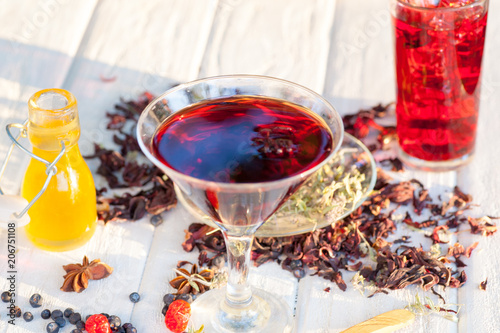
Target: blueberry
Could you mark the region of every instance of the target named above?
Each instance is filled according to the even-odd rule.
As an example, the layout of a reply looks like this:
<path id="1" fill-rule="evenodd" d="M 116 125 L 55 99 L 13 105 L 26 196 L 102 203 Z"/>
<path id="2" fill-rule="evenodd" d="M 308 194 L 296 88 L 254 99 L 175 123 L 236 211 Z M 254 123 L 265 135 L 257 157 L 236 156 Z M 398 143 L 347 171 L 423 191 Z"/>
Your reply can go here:
<path id="1" fill-rule="evenodd" d="M 12 295 L 11 294 L 9 291 L 4 291 L 1 295 L 1 300 L 6 303 L 10 302 L 11 300 Z"/>
<path id="2" fill-rule="evenodd" d="M 161 215 L 159 214 L 157 215 L 153 215 L 150 219 L 150 223 L 154 226 L 156 227 L 162 224 L 163 223 L 163 219 Z"/>
<path id="3" fill-rule="evenodd" d="M 54 322 L 50 322 L 46 327 L 46 329 L 47 333 L 58 333 L 59 331 L 59 326 Z"/>
<path id="4" fill-rule="evenodd" d="M 74 310 L 71 308 L 67 308 L 64 312 L 64 314 L 63 312 L 65 318 L 69 318 L 72 313 L 73 315 Z"/>
<path id="5" fill-rule="evenodd" d="M 81 320 L 77 322 L 76 322 L 75 326 L 79 329 L 83 330 L 85 327 L 85 323 Z"/>
<path id="6" fill-rule="evenodd" d="M 62 317 L 56 317 L 54 320 L 58 326 L 62 328 L 63 327 L 66 325 L 66 320 Z"/>
<path id="7" fill-rule="evenodd" d="M 69 333 L 80 333 L 83 331 L 77 328 L 76 328 L 74 329 Z"/>
<path id="8" fill-rule="evenodd" d="M 176 300 L 183 300 L 189 303 L 192 303 L 193 299 L 193 296 L 190 294 L 180 294 L 175 297 Z"/>
<path id="9" fill-rule="evenodd" d="M 59 317 L 63 317 L 63 312 L 61 310 L 57 309 L 53 311 L 52 310 L 51 317 L 54 320 Z"/>
<path id="10" fill-rule="evenodd" d="M 169 305 L 166 304 L 162 309 L 162 315 L 165 316 L 167 311 L 168 311 Z"/>
<path id="11" fill-rule="evenodd" d="M 29 322 L 33 320 L 33 316 L 31 312 L 25 312 L 23 315 L 24 320 L 27 322 Z"/>
<path id="12" fill-rule="evenodd" d="M 163 300 L 164 304 L 169 305 L 175 300 L 175 295 L 170 293 L 164 295 Z"/>
<path id="13" fill-rule="evenodd" d="M 135 327 L 130 323 L 126 323 L 121 327 L 125 329 L 125 333 L 137 333 L 137 331 Z"/>
<path id="14" fill-rule="evenodd" d="M 304 277 L 305 275 L 305 270 L 301 267 L 297 267 L 297 268 L 293 270 L 293 275 L 298 279 L 300 279 Z"/>
<path id="15" fill-rule="evenodd" d="M 118 327 L 118 328 L 113 331 L 113 332 L 120 333 L 126 333 L 126 330 L 121 326 Z"/>
<path id="16" fill-rule="evenodd" d="M 44 319 L 49 319 L 51 316 L 51 311 L 48 309 L 44 309 L 41 313 L 41 317 Z"/>
<path id="17" fill-rule="evenodd" d="M 22 312 L 20 308 L 17 306 L 16 306 L 12 309 L 11 310 L 11 314 L 13 310 L 13 312 L 14 316 L 18 318 L 20 318 L 22 316 Z"/>
<path id="18" fill-rule="evenodd" d="M 71 324 L 76 325 L 76 323 L 82 319 L 80 313 L 74 312 L 72 313 L 71 313 L 68 319 Z"/>
<path id="19" fill-rule="evenodd" d="M 136 303 L 140 301 L 140 295 L 136 292 L 134 292 L 129 295 L 129 297 L 130 301 L 134 303 Z"/>
<path id="20" fill-rule="evenodd" d="M 112 315 L 110 317 L 109 315 L 108 321 L 112 330 L 114 330 L 118 329 L 121 325 L 121 320 L 118 316 Z"/>
<path id="21" fill-rule="evenodd" d="M 105 316 L 108 320 L 109 317 L 109 314 L 105 313 L 101 313 L 101 315 Z"/>
<path id="22" fill-rule="evenodd" d="M 85 321 L 86 321 L 93 315 L 87 315 Z"/>
<path id="23" fill-rule="evenodd" d="M 29 302 L 33 308 L 37 308 L 42 306 L 42 299 L 41 295 L 37 294 L 34 294 L 30 297 Z"/>
<path id="24" fill-rule="evenodd" d="M 298 267 L 302 267 L 303 265 L 302 260 L 292 260 L 290 263 L 290 268 L 293 270 Z"/>

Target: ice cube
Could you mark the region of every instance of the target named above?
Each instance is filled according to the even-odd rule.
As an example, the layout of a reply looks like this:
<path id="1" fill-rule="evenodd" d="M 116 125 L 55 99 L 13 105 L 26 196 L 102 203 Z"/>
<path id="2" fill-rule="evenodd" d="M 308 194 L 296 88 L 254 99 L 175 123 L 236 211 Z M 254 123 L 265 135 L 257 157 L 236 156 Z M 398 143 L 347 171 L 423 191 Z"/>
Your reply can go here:
<path id="1" fill-rule="evenodd" d="M 405 2 L 411 5 L 416 6 L 428 8 L 434 8 L 440 5 L 441 0 L 406 0 Z"/>
<path id="2" fill-rule="evenodd" d="M 455 8 L 465 6 L 473 3 L 477 1 L 478 0 L 441 0 L 439 7 L 451 7 Z"/>
<path id="3" fill-rule="evenodd" d="M 441 7 L 439 8 L 456 7 L 460 7 L 468 5 L 473 3 L 477 1 L 478 0 L 405 0 L 403 1 L 411 5 L 416 6 L 428 8 L 434 8 Z"/>

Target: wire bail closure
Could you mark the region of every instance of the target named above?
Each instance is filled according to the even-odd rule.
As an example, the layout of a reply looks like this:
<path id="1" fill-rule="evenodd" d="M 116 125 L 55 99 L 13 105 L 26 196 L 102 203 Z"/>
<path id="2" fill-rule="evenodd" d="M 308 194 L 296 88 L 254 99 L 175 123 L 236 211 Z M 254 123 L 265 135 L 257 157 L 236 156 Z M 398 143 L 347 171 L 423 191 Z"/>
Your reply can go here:
<path id="1" fill-rule="evenodd" d="M 17 213 L 13 213 L 14 217 L 18 219 L 22 218 L 33 205 L 41 196 L 44 193 L 48 186 L 52 177 L 57 173 L 57 167 L 54 165 L 59 161 L 66 151 L 66 147 L 64 141 L 61 141 L 61 150 L 54 160 L 55 161 L 50 162 L 34 154 L 17 141 L 22 137 L 27 137 L 27 131 L 26 126 L 29 120 L 27 120 L 22 124 L 16 123 L 8 124 L 6 127 L 7 136 L 11 139 L 12 143 L 9 149 L 0 169 L 0 181 L 2 178 L 15 145 L 16 146 L 31 157 L 45 164 L 47 177 L 43 186 L 39 193 L 35 196 L 21 212 Z M 11 132 L 11 128 L 18 128 L 20 131 L 16 138 Z M 0 195 L 4 195 L 3 191 L 0 187 Z"/>

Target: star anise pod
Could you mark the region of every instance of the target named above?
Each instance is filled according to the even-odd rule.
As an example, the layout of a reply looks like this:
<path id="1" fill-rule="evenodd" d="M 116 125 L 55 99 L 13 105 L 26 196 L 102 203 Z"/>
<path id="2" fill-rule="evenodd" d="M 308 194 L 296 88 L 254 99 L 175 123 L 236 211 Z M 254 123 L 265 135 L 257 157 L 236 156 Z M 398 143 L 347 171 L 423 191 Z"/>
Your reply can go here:
<path id="1" fill-rule="evenodd" d="M 89 263 L 88 257 L 84 256 L 82 264 L 74 264 L 64 265 L 63 268 L 67 274 L 63 276 L 64 282 L 61 288 L 62 291 L 69 292 L 75 291 L 79 293 L 86 289 L 88 286 L 88 280 L 99 280 L 108 277 L 113 272 L 113 268 L 102 262 L 98 258 Z"/>
<path id="2" fill-rule="evenodd" d="M 178 290 L 178 294 L 186 294 L 190 293 L 195 294 L 202 293 L 210 289 L 210 283 L 214 275 L 213 271 L 209 269 L 205 269 L 201 271 L 198 271 L 198 267 L 195 263 L 192 266 L 191 272 L 183 268 L 174 269 L 177 275 L 174 279 L 170 281 L 170 285 L 174 288 Z"/>

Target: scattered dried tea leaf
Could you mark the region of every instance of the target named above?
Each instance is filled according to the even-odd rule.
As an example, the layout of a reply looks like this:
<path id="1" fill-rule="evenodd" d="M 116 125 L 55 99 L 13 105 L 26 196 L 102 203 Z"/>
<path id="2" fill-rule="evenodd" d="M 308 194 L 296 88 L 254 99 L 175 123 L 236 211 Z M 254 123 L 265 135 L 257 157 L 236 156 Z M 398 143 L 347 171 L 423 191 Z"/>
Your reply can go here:
<path id="1" fill-rule="evenodd" d="M 413 202 L 415 188 L 411 182 L 401 182 L 397 183 L 389 184 L 383 188 L 381 194 L 386 196 L 391 202 L 399 204 L 406 205 Z"/>
<path id="2" fill-rule="evenodd" d="M 430 297 L 426 296 L 422 299 L 417 292 L 414 302 L 404 307 L 416 315 L 426 315 L 435 314 L 441 316 L 446 319 L 454 322 L 458 322 L 458 314 L 462 306 L 458 304 L 436 304 Z M 452 307 L 456 307 L 456 310 L 450 308 Z"/>
<path id="3" fill-rule="evenodd" d="M 497 226 L 493 223 L 491 218 L 487 216 L 483 216 L 485 217 L 477 218 L 468 217 L 468 221 L 471 228 L 471 232 L 474 234 L 480 234 L 483 236 L 490 236 L 497 232 Z"/>
<path id="4" fill-rule="evenodd" d="M 472 251 L 477 247 L 479 243 L 477 242 L 474 243 L 465 250 L 465 256 L 468 258 L 470 258 Z"/>
<path id="5" fill-rule="evenodd" d="M 447 235 L 446 231 L 449 229 L 448 226 L 444 225 L 440 225 L 433 228 L 432 234 L 430 237 L 433 241 L 434 245 L 436 243 L 448 243 L 448 240 L 446 239 L 442 239 Z"/>
<path id="6" fill-rule="evenodd" d="M 116 76 L 112 76 L 108 77 L 102 74 L 100 74 L 99 77 L 102 82 L 107 83 L 108 83 L 116 81 L 117 77 Z"/>
<path id="7" fill-rule="evenodd" d="M 382 126 L 375 122 L 375 119 L 385 117 L 389 108 L 393 104 L 392 103 L 385 105 L 380 104 L 368 110 L 361 110 L 356 114 L 343 116 L 343 120 L 345 131 L 349 133 L 358 138 L 364 138 L 368 136 L 372 130 L 380 132 L 384 131 L 385 127 Z"/>
<path id="8" fill-rule="evenodd" d="M 397 172 L 401 172 L 404 171 L 404 167 L 403 163 L 399 158 L 395 157 L 396 158 L 391 158 L 379 161 L 382 166 L 391 166 L 391 171 Z"/>
<path id="9" fill-rule="evenodd" d="M 479 288 L 481 290 L 486 291 L 487 285 L 487 279 L 488 281 L 487 277 L 485 280 L 480 283 Z"/>
<path id="10" fill-rule="evenodd" d="M 145 158 L 142 164 L 137 161 L 137 154 L 142 154 L 135 136 L 135 127 L 139 117 L 143 110 L 155 97 L 151 94 L 146 92 L 134 100 L 127 101 L 123 100 L 116 104 L 114 112 L 107 112 L 106 115 L 109 120 L 107 128 L 115 132 L 112 140 L 120 147 L 120 151 L 104 148 L 99 145 L 94 144 L 94 154 L 85 158 L 99 158 L 100 164 L 96 172 L 105 178 L 110 189 L 117 189 L 135 187 L 144 187 L 149 184 L 153 184 L 151 188 L 140 190 L 133 194 L 126 192 L 118 196 L 110 198 L 102 196 L 105 191 L 99 190 L 97 196 L 98 218 L 106 223 L 112 221 L 125 221 L 130 220 L 134 221 L 144 217 L 146 213 L 156 215 L 175 206 L 177 202 L 172 182 L 167 177 L 164 173 Z"/>
<path id="11" fill-rule="evenodd" d="M 447 257 L 453 256 L 453 257 L 457 258 L 464 254 L 465 254 L 465 249 L 462 244 L 456 243 L 454 245 L 449 247 L 447 255 Z"/>

